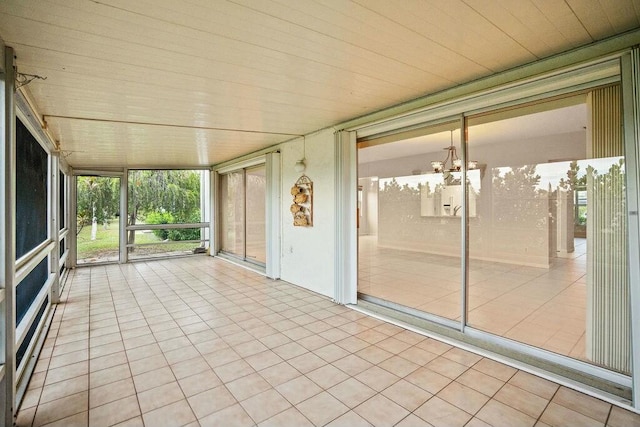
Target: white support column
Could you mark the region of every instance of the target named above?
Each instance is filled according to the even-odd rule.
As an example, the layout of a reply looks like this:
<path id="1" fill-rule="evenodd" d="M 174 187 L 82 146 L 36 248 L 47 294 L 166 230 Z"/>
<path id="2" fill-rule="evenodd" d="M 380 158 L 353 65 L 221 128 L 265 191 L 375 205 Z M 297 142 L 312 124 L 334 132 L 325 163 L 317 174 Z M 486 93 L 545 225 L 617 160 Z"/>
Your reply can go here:
<path id="1" fill-rule="evenodd" d="M 632 403 L 635 409 L 640 410 L 640 220 L 639 216 L 640 204 L 640 134 L 640 48 L 636 48 L 621 58 L 622 93 L 623 97 L 623 126 L 625 150 L 626 187 L 627 191 L 628 249 L 629 285 L 631 316 L 631 337 Z"/>
<path id="2" fill-rule="evenodd" d="M 210 227 L 209 255 L 214 256 L 218 253 L 219 247 L 219 237 L 218 214 L 218 208 L 219 204 L 218 195 L 218 179 L 219 175 L 216 171 L 212 170 L 210 172 Z"/>
<path id="3" fill-rule="evenodd" d="M 72 218 L 70 214 L 71 211 L 70 196 L 71 177 L 69 173 L 66 173 L 62 176 L 65 182 L 64 189 L 64 193 L 59 196 L 63 198 L 62 199 L 61 203 L 64 204 L 64 213 L 65 228 L 70 231 L 70 225 L 72 222 Z M 68 231 L 66 237 L 64 240 L 64 249 L 67 254 L 67 261 L 69 258 L 70 239 L 72 240 L 73 235 Z M 69 263 L 65 260 L 64 266 L 69 269 Z"/>
<path id="4" fill-rule="evenodd" d="M 356 132 L 338 131 L 335 135 L 335 194 L 336 200 L 335 207 L 336 211 L 335 258 L 335 276 L 334 299 L 338 304 L 355 304 L 357 300 L 357 195 L 357 165 Z"/>
<path id="5" fill-rule="evenodd" d="M 281 160 L 279 152 L 266 154 L 266 216 L 265 220 L 266 228 L 266 246 L 267 251 L 266 264 L 266 276 L 272 279 L 279 279 L 281 270 L 281 198 Z"/>
<path id="6" fill-rule="evenodd" d="M 1 386 L 0 392 L 1 406 L 0 424 L 4 426 L 12 426 L 14 421 L 15 401 L 16 390 L 15 385 L 15 356 L 16 352 L 15 341 L 15 215 L 16 198 L 15 179 L 16 174 L 15 147 L 15 111 L 14 102 L 15 80 L 14 55 L 13 49 L 4 45 L 0 39 L 0 48 L 2 56 L 0 60 L 0 100 L 3 104 L 4 113 L 0 117 L 0 197 L 2 209 L 0 217 L 0 338 Z"/>
<path id="7" fill-rule="evenodd" d="M 128 263 L 128 253 L 129 253 L 127 245 L 128 241 L 128 234 L 127 230 L 128 218 L 128 169 L 125 168 L 122 176 L 120 179 L 120 206 L 119 229 L 119 263 Z"/>
<path id="8" fill-rule="evenodd" d="M 201 171 L 200 184 L 200 222 L 204 223 L 209 215 L 211 208 L 210 209 L 211 199 L 211 191 L 210 187 L 211 185 L 210 172 L 205 171 Z M 211 235 L 211 231 L 210 227 L 208 228 L 200 228 L 200 236 L 201 240 L 210 240 Z"/>
<path id="9" fill-rule="evenodd" d="M 54 243 L 54 248 L 49 258 L 50 268 L 50 273 L 54 275 L 54 279 L 50 289 L 49 300 L 51 304 L 55 304 L 59 302 L 60 290 L 60 269 L 59 265 L 60 253 L 60 244 L 59 237 L 60 223 L 60 214 L 59 173 L 59 155 L 56 153 L 51 153 L 49 157 L 50 158 L 49 177 L 49 209 L 50 213 L 49 220 L 49 237 Z"/>
<path id="10" fill-rule="evenodd" d="M 70 168 L 68 180 L 68 188 L 67 193 L 69 197 L 67 208 L 67 213 L 69 233 L 67 238 L 67 242 L 69 250 L 67 265 L 70 268 L 75 268 L 77 265 L 77 189 L 77 179 L 72 168 Z"/>

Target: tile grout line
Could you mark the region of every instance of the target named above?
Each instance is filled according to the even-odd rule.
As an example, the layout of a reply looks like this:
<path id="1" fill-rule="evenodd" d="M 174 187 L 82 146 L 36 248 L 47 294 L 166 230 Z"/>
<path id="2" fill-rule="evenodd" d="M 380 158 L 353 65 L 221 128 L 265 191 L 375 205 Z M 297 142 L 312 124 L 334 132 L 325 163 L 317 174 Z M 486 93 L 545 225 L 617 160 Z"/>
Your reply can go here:
<path id="1" fill-rule="evenodd" d="M 559 386 L 550 398 L 542 411 L 536 420 L 536 425 L 538 422 L 542 422 L 541 419 L 551 404 L 553 400 L 559 391 L 561 387 L 562 386 Z"/>
<path id="2" fill-rule="evenodd" d="M 129 370 L 131 377 L 131 381 L 133 385 L 138 409 L 140 414 L 140 418 L 143 426 L 145 425 L 144 421 L 143 414 L 138 397 L 138 393 L 135 385 L 133 372 L 131 371 L 131 367 L 126 347 L 124 345 L 124 338 L 122 335 L 122 330 L 121 330 L 114 299 L 113 296 L 113 291 L 110 280 L 107 274 L 107 282 L 109 287 L 109 291 L 113 304 L 115 317 L 118 324 L 118 328 L 121 340 L 123 344 L 124 354 L 127 360 L 127 366 Z M 118 271 L 122 277 L 122 280 L 126 283 L 128 288 L 130 288 L 129 282 L 127 277 L 123 274 L 121 264 L 117 264 Z M 124 422 L 129 420 L 123 420 L 116 423 Z M 136 305 L 138 302 L 136 299 Z M 134 419 L 135 417 L 129 418 Z"/>

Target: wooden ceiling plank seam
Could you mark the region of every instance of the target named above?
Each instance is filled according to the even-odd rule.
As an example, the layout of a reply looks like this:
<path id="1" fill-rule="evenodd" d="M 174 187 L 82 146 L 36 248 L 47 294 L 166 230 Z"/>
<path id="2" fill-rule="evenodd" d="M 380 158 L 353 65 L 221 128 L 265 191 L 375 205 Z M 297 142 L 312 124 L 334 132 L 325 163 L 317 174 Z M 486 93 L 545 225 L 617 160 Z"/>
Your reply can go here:
<path id="1" fill-rule="evenodd" d="M 359 62 L 355 62 L 355 64 L 363 64 L 360 66 L 360 70 L 348 70 L 346 71 L 365 73 L 374 68 L 371 66 L 367 67 L 365 60 Z M 327 62 L 321 62 L 317 60 L 311 58 L 307 58 L 307 60 L 313 62 L 316 66 L 321 65 L 319 66 L 325 65 L 324 66 L 336 68 L 336 64 L 331 64 Z M 282 54 L 291 56 L 291 53 L 280 52 Z M 403 83 L 401 82 L 393 82 L 393 84 L 400 85 Z M 391 71 L 386 75 L 390 76 L 394 75 Z M 373 76 L 368 76 L 373 79 L 377 79 L 377 77 Z M 279 52 L 279 51 L 272 50 L 275 52 Z M 329 59 L 328 57 L 323 59 Z M 363 74 L 366 75 L 368 74 Z"/>
<path id="2" fill-rule="evenodd" d="M 345 51 L 348 56 L 353 59 L 351 65 L 357 64 L 364 61 L 365 68 L 385 66 L 390 67 L 391 71 L 410 66 L 404 63 L 384 61 L 384 59 L 394 59 L 386 58 L 370 48 L 366 49 L 360 48 L 327 34 L 312 31 L 293 22 L 283 20 L 266 13 L 260 13 L 259 18 L 259 23 L 269 30 L 266 34 L 261 34 L 256 42 L 262 44 L 266 35 L 274 37 L 279 34 L 284 34 L 287 42 L 295 41 L 298 53 L 305 56 L 309 52 L 320 53 Z M 240 8 L 241 16 L 246 16 L 247 6 L 228 2 Z M 334 55 L 334 59 L 340 64 L 345 64 L 342 58 Z M 427 72 L 428 70 L 422 68 L 415 71 Z M 434 61 L 430 65 L 437 65 L 439 61 Z M 447 78 L 444 74 L 436 77 Z M 195 17 L 189 16 L 190 21 Z M 315 45 L 319 48 L 314 50 Z"/>
<path id="3" fill-rule="evenodd" d="M 402 2 L 391 4 L 384 1 L 368 1 L 362 2 L 355 2 L 358 6 L 377 15 L 378 19 L 392 19 L 397 25 L 401 25 L 408 31 L 421 37 L 426 40 L 452 52 L 458 52 L 470 63 L 485 70 L 484 73 L 493 72 L 498 66 L 494 63 L 493 58 L 478 54 L 478 44 L 471 46 L 485 37 L 460 37 L 462 32 L 455 33 L 450 28 L 461 29 L 460 20 L 449 27 L 437 21 L 434 15 L 444 16 L 446 20 L 451 20 L 446 14 L 442 14 L 436 7 L 430 7 L 428 11 L 423 8 L 414 7 L 415 3 L 409 2 Z"/>
<path id="4" fill-rule="evenodd" d="M 81 59 L 71 58 L 61 62 L 48 51 L 42 51 L 40 47 L 20 46 L 27 49 L 20 49 L 21 66 L 43 74 L 60 71 L 68 75 L 71 82 L 87 77 L 92 77 L 116 83 L 120 85 L 134 84 L 139 85 L 145 84 L 155 91 L 186 91 L 185 87 L 192 88 L 193 92 L 201 94 L 205 93 L 212 96 L 218 95 L 223 96 L 232 95 L 242 100 L 244 89 L 253 92 L 257 89 L 247 86 L 239 86 L 225 81 L 223 86 L 214 81 L 189 79 L 176 80 L 173 76 L 168 76 L 162 81 L 157 80 L 159 76 L 155 76 L 156 79 L 153 84 L 149 82 L 149 76 L 132 71 L 129 76 L 120 75 L 112 71 L 104 62 L 99 60 L 78 62 Z M 392 87 L 377 86 L 378 91 L 371 89 L 364 93 L 359 93 L 356 87 L 350 92 L 354 95 L 342 105 L 356 104 L 361 100 L 368 100 L 372 95 L 384 99 L 387 91 L 399 92 Z M 260 88 L 261 94 L 268 95 L 270 99 L 290 99 L 289 94 L 283 92 Z M 92 68 L 82 65 L 88 62 L 93 62 L 102 66 Z M 307 97 L 303 97 L 306 103 L 314 102 Z M 31 55 L 30 49 L 38 50 L 37 54 Z M 325 100 L 331 97 L 326 96 L 317 100 Z M 75 63 L 71 63 L 71 59 L 75 60 Z M 50 68 L 54 66 L 59 68 Z"/>
<path id="5" fill-rule="evenodd" d="M 379 16 L 369 9 L 362 9 L 360 17 L 351 19 L 348 27 L 338 27 L 333 31 L 326 31 L 330 22 L 321 20 L 315 14 L 303 24 L 297 24 L 328 37 L 334 38 L 385 57 L 422 70 L 427 71 L 436 64 L 442 69 L 441 75 L 449 76 L 458 70 L 454 67 L 441 68 L 453 62 L 459 63 L 460 67 L 471 68 L 476 72 L 487 72 L 488 70 L 449 49 L 442 46 L 426 38 L 419 43 L 407 43 L 411 38 L 411 31 L 395 22 Z M 305 13 L 301 7 L 316 4 L 312 2 L 301 2 L 294 5 L 273 1 L 261 7 L 260 12 L 271 15 L 281 10 L 296 11 L 300 19 L 304 17 Z M 256 10 L 258 4 L 249 0 L 235 0 L 235 2 L 251 9 Z M 362 31 L 366 27 L 367 31 Z"/>
<path id="6" fill-rule="evenodd" d="M 556 27 L 536 4 L 535 0 L 526 0 L 528 1 L 510 2 L 503 2 L 505 8 L 520 24 L 522 31 L 522 37 L 529 49 L 536 53 L 539 58 L 545 57 L 559 52 L 559 50 L 566 50 L 566 47 L 559 49 L 559 46 L 575 46 L 565 38 L 565 34 Z M 564 15 L 565 21 L 562 25 L 571 25 L 568 21 L 577 21 L 576 17 L 570 14 Z M 588 42 L 588 39 L 582 42 Z"/>
<path id="7" fill-rule="evenodd" d="M 545 41 L 536 36 L 524 23 L 507 8 L 503 6 L 503 3 L 493 2 L 484 2 L 480 0 L 464 0 L 464 2 L 475 10 L 496 26 L 499 26 L 502 31 L 529 52 L 537 59 L 541 58 L 545 53 L 552 49 L 547 45 Z M 528 0 L 522 0 L 522 6 L 526 5 Z M 545 44 L 541 48 L 540 44 Z"/>
<path id="8" fill-rule="evenodd" d="M 254 143 L 238 134 L 221 144 L 217 144 L 206 152 L 206 160 L 202 162 L 202 152 L 197 160 L 194 155 L 189 158 L 184 153 L 192 151 L 185 148 L 197 146 L 201 149 L 207 149 L 214 141 L 201 141 L 190 132 L 181 139 L 177 138 L 175 134 L 168 135 L 164 133 L 151 136 L 160 145 L 165 137 L 170 144 L 166 150 L 158 151 L 155 145 L 141 145 L 135 142 L 131 143 L 125 143 L 121 141 L 138 140 L 138 132 L 130 130 L 123 130 L 112 134 L 112 138 L 97 145 L 93 150 L 89 150 L 83 144 L 63 146 L 63 152 L 71 154 L 68 158 L 72 166 L 84 165 L 98 159 L 102 163 L 110 163 L 104 159 L 119 158 L 122 163 L 122 155 L 130 158 L 134 156 L 166 164 L 166 159 L 171 159 L 169 165 L 177 163 L 190 166 L 205 166 L 215 161 L 220 161 L 236 157 L 248 147 L 253 151 L 277 144 L 282 139 L 272 138 L 262 139 Z M 85 133 L 78 139 L 86 141 L 94 139 L 97 135 L 90 133 Z M 100 130 L 99 135 L 104 135 L 106 131 Z M 143 151 L 136 154 L 134 148 Z M 220 139 L 218 136 L 211 139 Z M 109 166 L 118 166 L 113 164 Z"/>
<path id="9" fill-rule="evenodd" d="M 481 64 L 493 73 L 505 68 L 510 64 L 504 62 L 499 52 L 506 51 L 513 52 L 514 48 L 522 49 L 524 54 L 530 55 L 521 46 L 517 45 L 483 17 L 458 0 L 450 0 L 442 5 L 438 1 L 433 1 L 428 9 L 424 8 L 414 8 L 410 2 L 391 3 L 384 1 L 367 0 L 361 3 L 363 7 L 375 8 L 379 15 L 392 17 L 414 32 L 447 48 L 459 51 L 474 62 Z M 445 28 L 452 28 L 458 31 L 453 33 Z"/>
<path id="10" fill-rule="evenodd" d="M 640 26 L 640 0 L 631 0 L 633 5 L 634 10 L 635 12 L 636 20 L 639 24 Z"/>
<path id="11" fill-rule="evenodd" d="M 231 65 L 252 68 L 261 72 L 268 72 L 277 77 L 284 76 L 297 76 L 302 75 L 310 79 L 316 77 L 314 81 L 318 81 L 324 71 L 324 81 L 340 81 L 337 79 L 329 80 L 325 73 L 333 72 L 335 74 L 340 71 L 334 67 L 329 65 L 324 65 L 325 70 L 319 70 L 316 62 L 313 67 L 314 73 L 309 73 L 303 67 L 311 68 L 312 63 L 306 60 L 302 62 L 309 62 L 308 64 L 300 64 L 287 61 L 285 55 L 277 52 L 278 56 L 268 57 L 264 55 L 258 56 L 254 51 L 238 53 L 236 49 L 227 49 L 224 51 L 233 53 L 237 58 L 252 58 L 244 60 L 250 64 L 244 64 L 226 61 Z M 203 46 L 195 45 L 191 43 L 186 43 L 181 46 L 175 44 L 175 49 L 181 48 L 194 57 L 200 57 L 194 52 L 204 52 Z M 113 39 L 122 42 L 126 40 L 131 43 L 131 38 L 126 39 L 127 32 L 119 31 L 116 33 L 121 37 Z M 266 61 L 270 61 L 272 66 L 272 71 L 264 67 L 258 67 L 254 64 L 261 64 Z M 203 55 L 202 58 L 218 62 L 225 62 L 212 55 Z M 143 49 L 152 48 L 151 44 L 144 44 L 138 43 Z M 59 26 L 62 28 L 71 29 L 57 22 L 48 24 Z M 49 12 L 41 12 L 49 18 L 56 15 Z M 87 33 L 99 36 L 104 36 L 104 34 L 92 32 Z M 179 50 L 169 50 L 169 52 L 176 53 L 185 53 Z M 282 64 L 286 62 L 291 65 L 283 68 Z M 166 59 L 166 55 L 159 54 L 158 57 Z M 45 24 L 49 23 L 42 21 L 36 21 Z M 94 24 L 91 29 L 95 30 L 96 26 Z M 35 20 L 34 16 L 28 19 Z M 153 43 L 158 44 L 157 39 Z M 148 54 L 146 50 L 143 51 Z"/>
<path id="12" fill-rule="evenodd" d="M 608 20 L 616 33 L 620 33 L 631 29 L 635 27 L 639 26 L 640 22 L 636 13 L 633 2 L 629 1 L 611 0 L 599 0 L 602 8 L 605 12 Z M 630 22 L 629 16 L 636 16 L 635 22 Z"/>
<path id="13" fill-rule="evenodd" d="M 280 93 L 275 92 L 266 97 L 270 105 L 279 106 L 277 105 L 291 106 L 299 108 L 304 108 L 320 110 L 327 112 L 338 112 L 349 111 L 344 107 L 349 103 L 340 103 L 335 100 L 317 99 L 308 99 L 310 98 L 300 96 L 295 99 L 296 103 L 290 102 L 292 97 L 285 97 Z M 227 91 L 229 96 L 233 96 L 237 102 L 244 102 L 238 92 L 239 91 Z M 44 84 L 36 83 L 35 87 L 43 87 L 52 86 L 51 82 Z M 68 86 L 73 86 L 76 81 L 75 79 L 70 79 Z M 246 97 L 246 102 L 251 102 L 252 98 L 250 97 Z M 113 81 L 115 87 L 119 82 L 117 81 Z M 43 68 L 36 67 L 41 73 Z M 380 98 L 376 98 L 380 103 Z M 262 108 L 264 108 L 264 104 L 262 104 Z"/>
<path id="14" fill-rule="evenodd" d="M 570 48 L 574 48 L 592 42 L 591 37 L 577 17 L 565 2 L 558 2 L 555 0 L 532 0 L 537 8 L 543 13 L 556 29 L 559 33 L 563 34 L 564 38 L 569 44 Z"/>
<path id="15" fill-rule="evenodd" d="M 213 64 L 193 58 L 186 58 L 181 54 L 175 54 L 170 58 L 159 53 L 152 60 L 149 52 L 125 50 L 125 46 L 117 46 L 110 44 L 103 44 L 101 49 L 90 49 L 98 42 L 79 37 L 75 39 L 76 43 L 70 44 L 73 40 L 69 37 L 65 37 L 66 45 L 62 46 L 52 41 L 56 38 L 51 34 L 41 30 L 34 33 L 40 38 L 32 41 L 34 46 L 39 46 L 44 49 L 64 52 L 79 56 L 87 56 L 112 62 L 122 66 L 136 66 L 143 69 L 170 72 L 187 76 L 214 79 L 242 84 L 246 81 L 250 81 L 260 85 L 281 91 L 285 91 L 290 85 L 290 78 L 273 71 L 270 75 L 250 69 L 240 70 L 233 66 L 218 62 Z M 300 86 L 308 91 L 307 95 L 314 93 L 325 93 L 327 85 L 331 80 L 326 78 L 323 83 L 305 80 Z M 188 72 L 182 70 L 181 64 L 187 63 L 189 59 L 191 66 Z M 113 54 L 118 51 L 131 52 L 125 55 L 120 55 L 116 61 Z M 8 33 L 7 40 L 20 39 L 19 35 Z M 19 26 L 19 31 L 29 32 L 29 28 L 25 26 Z M 415 80 L 423 80 L 423 76 L 415 76 Z M 156 58 L 162 58 L 162 64 L 157 63 Z M 215 70 L 215 75 L 211 75 L 210 70 Z M 0 15 L 0 25 L 3 19 Z"/>
<path id="16" fill-rule="evenodd" d="M 46 74 L 49 79 L 58 78 L 53 82 L 38 82 L 33 87 L 38 89 L 43 95 L 55 99 L 56 94 L 67 93 L 72 100 L 94 100 L 99 99 L 103 102 L 108 102 L 115 105 L 135 101 L 140 101 L 151 106 L 156 102 L 163 102 L 188 105 L 190 108 L 197 107 L 206 109 L 214 107 L 232 108 L 237 111 L 244 111 L 257 113 L 279 111 L 295 111 L 300 108 L 305 108 L 316 114 L 325 114 L 351 111 L 345 105 L 325 104 L 318 102 L 313 105 L 299 102 L 293 103 L 291 98 L 282 101 L 271 99 L 258 102 L 256 97 L 237 97 L 232 94 L 212 96 L 198 92 L 187 91 L 176 96 L 172 94 L 172 90 L 168 90 L 152 92 L 148 90 L 133 91 L 126 88 L 121 88 L 111 91 L 107 88 L 109 81 L 105 81 L 103 85 L 94 84 L 97 80 L 93 79 L 85 83 L 81 80 L 73 78 L 62 79 L 54 73 L 45 70 L 37 66 L 37 71 Z M 48 91 L 52 95 L 45 95 Z"/>
<path id="17" fill-rule="evenodd" d="M 172 86 L 152 85 L 145 82 L 117 80 L 101 76 L 81 74 L 69 71 L 62 71 L 37 64 L 23 64 L 20 68 L 26 72 L 40 73 L 47 76 L 51 81 L 46 83 L 46 86 L 65 88 L 72 90 L 94 91 L 98 93 L 111 93 L 125 97 L 134 96 L 159 98 L 169 100 L 179 98 L 183 98 L 193 102 L 194 98 L 196 103 L 200 102 L 204 105 L 228 105 L 225 103 L 215 103 L 219 99 L 232 97 L 237 104 L 249 104 L 255 101 L 255 97 L 245 96 L 241 93 L 220 90 L 217 86 L 212 86 L 192 88 L 179 84 Z M 379 93 L 384 100 L 384 89 L 377 91 L 371 89 L 356 96 L 357 90 L 353 89 L 353 100 L 357 103 L 368 100 Z M 274 99 L 269 99 L 270 104 L 286 106 L 302 106 L 300 102 L 294 104 L 281 102 Z M 340 108 L 333 106 L 330 111 L 340 110 Z M 118 87 L 113 87 L 113 82 L 118 82 Z M 176 89 L 181 92 L 176 94 Z M 286 99 L 291 102 L 291 97 Z M 345 105 L 342 109 L 348 109 Z"/>
<path id="18" fill-rule="evenodd" d="M 192 84 L 197 86 L 207 81 L 212 80 L 205 77 L 166 71 L 153 69 L 141 69 L 133 71 L 136 75 L 140 78 L 153 79 L 161 76 L 170 79 L 178 79 L 186 84 Z M 240 83 L 221 80 L 217 80 L 219 83 L 241 90 L 245 88 L 252 89 L 268 90 L 276 93 L 293 95 L 299 97 L 306 98 L 305 102 L 309 102 L 310 99 L 320 99 L 324 101 L 329 101 L 325 98 L 318 96 L 303 94 L 296 92 L 282 90 L 278 87 L 270 88 L 255 88 L 244 83 Z M 61 51 L 57 51 L 47 50 L 53 52 L 77 56 L 72 53 Z M 106 64 L 104 70 L 108 70 L 115 71 Z M 132 70 L 140 67 L 129 65 L 128 68 Z M 13 42 L 13 46 L 21 46 L 19 43 Z M 35 46 L 31 46 L 32 48 L 46 50 Z M 333 100 L 337 103 L 342 101 Z M 122 67 L 128 64 L 121 64 Z"/>
<path id="19" fill-rule="evenodd" d="M 238 89 L 233 91 L 235 92 L 233 93 L 237 93 L 239 92 L 236 90 L 242 90 L 244 88 L 237 88 L 235 89 Z M 274 96 L 280 96 L 282 95 L 276 92 L 272 95 Z M 305 102 L 313 102 L 312 100 L 306 99 Z M 188 84 L 189 83 L 188 81 L 184 84 Z M 147 77 L 149 77 L 148 75 Z"/>
<path id="20" fill-rule="evenodd" d="M 380 63 L 380 59 L 381 54 L 367 46 L 363 47 L 359 47 L 351 44 L 347 41 L 336 38 L 329 32 L 320 32 L 303 26 L 298 23 L 291 20 L 286 20 L 272 14 L 269 11 L 258 9 L 259 3 L 252 2 L 243 4 L 235 1 L 228 1 L 227 3 L 242 8 L 240 16 L 247 16 L 246 10 L 250 10 L 256 13 L 259 22 L 263 25 L 272 24 L 268 27 L 273 31 L 277 31 L 281 32 L 287 29 L 289 35 L 293 35 L 295 40 L 299 40 L 304 41 L 304 48 L 308 50 L 310 47 L 310 42 L 321 40 L 320 46 L 322 46 L 321 50 L 324 50 L 327 45 L 333 42 L 339 42 L 331 49 L 334 51 L 339 51 L 339 44 L 343 44 L 347 47 L 351 47 L 355 48 L 349 53 L 352 55 L 366 52 L 372 55 L 379 56 L 373 58 L 376 62 Z M 400 63 L 396 58 L 386 57 L 403 66 L 412 67 L 407 63 Z M 284 12 L 290 12 L 291 8 L 286 8 Z M 197 16 L 190 15 L 189 20 Z M 428 71 L 421 67 L 420 71 Z M 444 74 L 438 77 L 445 78 Z M 387 63 L 383 60 L 382 64 Z"/>
<path id="21" fill-rule="evenodd" d="M 143 2 L 121 2 L 120 8 L 145 17 L 151 17 L 151 15 L 143 13 L 151 11 L 155 13 L 152 19 L 163 20 L 168 24 L 185 26 L 203 32 L 208 32 L 203 28 L 212 29 L 211 21 L 205 21 L 202 17 L 195 15 L 187 15 L 186 11 L 180 10 L 176 11 L 172 10 L 166 12 L 166 17 L 159 16 L 161 9 L 154 3 L 154 7 L 145 8 Z M 267 21 L 261 17 L 258 24 L 270 29 L 269 35 L 286 34 L 286 42 L 295 42 L 296 46 L 290 45 L 290 49 L 295 47 L 295 54 L 313 60 L 308 53 L 315 53 L 324 54 L 328 51 L 340 51 L 340 45 L 331 46 L 328 50 L 326 44 L 319 43 L 316 37 L 310 38 L 304 34 L 287 34 L 283 32 L 281 22 L 267 27 Z M 377 72 L 381 72 L 381 66 L 391 67 L 385 71 L 387 76 L 394 76 L 398 72 L 407 72 L 398 69 L 399 64 L 389 64 L 379 61 L 379 58 L 372 58 L 370 53 L 352 48 L 349 54 L 355 58 L 359 58 L 359 61 L 353 61 L 352 65 L 370 62 L 370 66 L 362 66 L 360 72 L 365 73 L 369 70 L 377 68 Z M 265 43 L 265 34 L 260 34 L 252 43 L 264 47 Z M 345 63 L 334 57 L 326 57 L 325 61 L 334 59 L 334 67 Z M 228 30 L 226 34 L 216 33 L 219 37 L 229 38 Z M 257 25 L 251 25 L 244 28 L 244 33 Z M 178 21 L 179 16 L 185 16 L 184 23 Z M 198 22 L 202 22 L 201 29 L 194 25 Z M 282 50 L 282 52 L 292 55 L 292 51 Z M 275 39 L 267 39 L 272 46 Z M 245 36 L 243 43 L 249 43 Z M 318 45 L 318 49 L 314 50 L 314 45 Z M 324 41 L 334 41 L 330 39 Z M 273 50 L 273 46 L 268 48 Z M 351 47 L 347 45 L 342 47 Z"/>
<path id="22" fill-rule="evenodd" d="M 581 0 L 565 0 L 573 12 L 580 21 L 588 33 L 593 41 L 602 40 L 606 34 L 612 34 L 613 28 L 608 20 L 609 19 L 601 19 L 607 15 L 597 0 L 588 2 Z"/>

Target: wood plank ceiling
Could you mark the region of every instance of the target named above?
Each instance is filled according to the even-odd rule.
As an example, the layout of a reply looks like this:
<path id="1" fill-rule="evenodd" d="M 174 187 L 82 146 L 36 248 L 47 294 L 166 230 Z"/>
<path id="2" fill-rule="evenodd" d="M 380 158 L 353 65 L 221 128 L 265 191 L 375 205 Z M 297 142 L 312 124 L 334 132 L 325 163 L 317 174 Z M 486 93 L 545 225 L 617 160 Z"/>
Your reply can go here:
<path id="1" fill-rule="evenodd" d="M 640 0 L 171 0 L 4 0 L 0 2 L 0 37 L 16 50 L 18 71 L 47 77 L 27 85 L 29 93 L 70 165 L 77 167 L 171 167 L 204 166 L 224 161 L 358 116 L 640 27 Z"/>

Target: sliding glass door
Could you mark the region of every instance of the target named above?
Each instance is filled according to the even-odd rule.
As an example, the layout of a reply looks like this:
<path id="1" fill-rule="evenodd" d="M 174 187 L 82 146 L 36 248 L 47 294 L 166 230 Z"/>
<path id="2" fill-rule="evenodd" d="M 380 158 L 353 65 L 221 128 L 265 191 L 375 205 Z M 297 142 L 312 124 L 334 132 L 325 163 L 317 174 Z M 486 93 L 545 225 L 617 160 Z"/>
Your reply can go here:
<path id="1" fill-rule="evenodd" d="M 220 177 L 220 245 L 221 251 L 247 261 L 261 265 L 266 263 L 266 169 L 264 164 L 219 175 Z"/>
<path id="2" fill-rule="evenodd" d="M 470 117 L 468 121 L 469 155 L 486 165 L 482 180 L 482 193 L 475 194 L 478 215 L 469 221 L 469 325 L 487 332 L 624 373 L 630 373 L 630 312 L 627 254 L 625 160 L 621 130 L 620 88 L 616 85 L 591 90 L 559 99 Z"/>
<path id="3" fill-rule="evenodd" d="M 625 374 L 631 373 L 630 310 L 627 251 L 626 172 L 623 138 L 620 87 L 615 84 L 583 90 L 554 98 L 465 116 L 464 132 L 460 132 L 460 121 L 436 124 L 358 140 L 358 156 L 359 296 L 472 334 L 516 349 L 521 342 L 520 351 L 549 359 L 562 356 Z"/>
<path id="4" fill-rule="evenodd" d="M 249 260 L 262 264 L 266 264 L 266 226 L 265 222 L 266 214 L 266 167 L 263 165 L 245 169 L 246 193 L 246 210 L 245 257 Z"/>
<path id="5" fill-rule="evenodd" d="M 461 315 L 461 242 L 462 194 L 461 175 L 458 169 L 460 152 L 460 121 L 458 120 L 397 134 L 392 136 L 358 141 L 359 231 L 359 267 L 358 292 L 364 297 L 402 306 L 446 319 L 459 320 Z"/>

